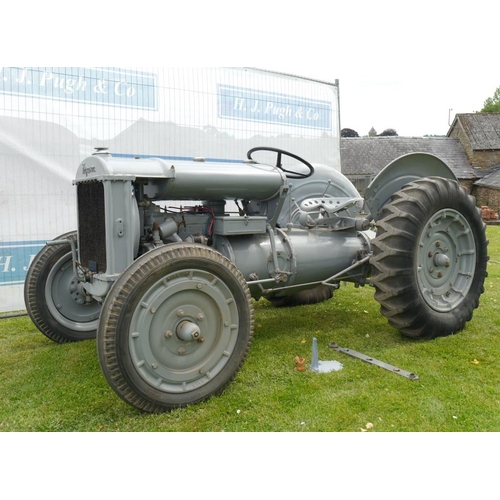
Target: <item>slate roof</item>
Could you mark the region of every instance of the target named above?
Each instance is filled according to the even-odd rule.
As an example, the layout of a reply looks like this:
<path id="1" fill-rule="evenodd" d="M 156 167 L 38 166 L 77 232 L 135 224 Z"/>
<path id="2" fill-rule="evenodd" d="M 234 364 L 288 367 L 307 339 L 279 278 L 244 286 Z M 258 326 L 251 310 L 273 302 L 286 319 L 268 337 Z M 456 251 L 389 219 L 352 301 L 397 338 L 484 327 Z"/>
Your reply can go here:
<path id="1" fill-rule="evenodd" d="M 496 150 L 500 149 L 500 113 L 470 113 L 468 114 L 457 114 L 449 130 L 447 135 L 450 136 L 454 128 L 458 127 L 461 128 L 468 138 L 473 150 Z"/>
<path id="2" fill-rule="evenodd" d="M 472 167 L 459 140 L 454 138 L 442 137 L 409 137 L 389 136 L 387 137 L 373 137 L 341 138 L 342 173 L 347 176 L 352 175 L 375 175 L 387 165 L 401 156 L 414 152 L 420 152 L 431 153 L 445 162 L 452 170 L 459 179 L 466 179 L 484 177 L 483 173 Z"/>
<path id="3" fill-rule="evenodd" d="M 484 187 L 496 189 L 500 189 L 500 166 L 499 166 L 489 174 L 483 178 L 473 184 Z"/>

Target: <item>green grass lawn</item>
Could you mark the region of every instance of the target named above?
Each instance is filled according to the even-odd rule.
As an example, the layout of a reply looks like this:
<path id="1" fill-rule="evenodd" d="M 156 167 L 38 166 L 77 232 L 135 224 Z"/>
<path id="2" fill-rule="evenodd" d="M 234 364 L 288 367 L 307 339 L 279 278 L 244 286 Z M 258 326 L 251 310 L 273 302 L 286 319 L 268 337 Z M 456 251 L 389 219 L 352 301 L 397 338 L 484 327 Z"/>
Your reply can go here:
<path id="1" fill-rule="evenodd" d="M 144 414 L 127 405 L 110 389 L 101 372 L 97 357 L 95 340 L 59 346 L 45 338 L 26 317 L 0 320 L 0 431 L 211 431 L 287 431 L 292 432 L 325 431 L 355 432 L 500 431 L 500 227 L 488 227 L 490 261 L 484 294 L 472 320 L 460 334 L 429 341 L 414 341 L 405 338 L 389 326 L 380 312 L 370 287 L 341 286 L 332 299 L 322 304 L 277 310 L 264 300 L 257 302 L 254 341 L 247 360 L 238 376 L 222 395 L 197 405 L 159 415 Z M 295 356 L 304 357 L 310 363 L 313 336 L 317 338 L 320 360 L 338 360 L 345 366 L 341 371 L 328 373 L 295 370 Z M 418 374 L 420 380 L 414 381 L 329 349 L 330 342 L 358 351 L 405 370 Z"/>

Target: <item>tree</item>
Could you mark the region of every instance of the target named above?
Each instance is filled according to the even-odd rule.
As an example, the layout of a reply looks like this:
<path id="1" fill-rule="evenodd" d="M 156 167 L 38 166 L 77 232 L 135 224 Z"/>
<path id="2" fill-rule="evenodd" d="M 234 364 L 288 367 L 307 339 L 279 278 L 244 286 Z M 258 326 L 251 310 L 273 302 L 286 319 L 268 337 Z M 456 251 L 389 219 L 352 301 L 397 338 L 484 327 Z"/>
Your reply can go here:
<path id="1" fill-rule="evenodd" d="M 385 129 L 381 134 L 380 132 L 379 136 L 398 136 L 398 134 L 395 129 Z"/>
<path id="2" fill-rule="evenodd" d="M 341 137 L 359 137 L 359 135 L 355 130 L 348 128 L 343 128 L 341 131 Z"/>
<path id="3" fill-rule="evenodd" d="M 493 97 L 490 97 L 485 100 L 483 110 L 482 108 L 481 112 L 491 113 L 500 112 L 500 87 L 498 87 L 495 91 Z"/>

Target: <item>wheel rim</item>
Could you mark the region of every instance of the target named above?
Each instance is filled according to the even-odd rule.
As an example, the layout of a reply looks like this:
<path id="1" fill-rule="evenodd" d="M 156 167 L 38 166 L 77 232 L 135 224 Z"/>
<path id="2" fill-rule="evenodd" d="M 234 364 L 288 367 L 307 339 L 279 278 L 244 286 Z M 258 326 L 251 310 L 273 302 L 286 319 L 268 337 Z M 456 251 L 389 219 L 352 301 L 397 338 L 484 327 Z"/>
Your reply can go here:
<path id="1" fill-rule="evenodd" d="M 435 310 L 441 312 L 449 311 L 457 307 L 465 298 L 472 284 L 476 263 L 476 247 L 473 232 L 466 218 L 460 213 L 451 209 L 445 209 L 438 212 L 429 220 L 421 234 L 417 255 L 417 278 L 420 291 L 426 303 Z"/>
<path id="2" fill-rule="evenodd" d="M 60 259 L 53 267 L 48 276 L 45 287 L 45 295 L 48 309 L 57 322 L 62 325 L 73 330 L 84 332 L 96 330 L 101 307 L 97 302 L 86 303 L 85 294 L 81 286 L 73 275 L 73 269 L 71 253 L 68 253 Z"/>
<path id="3" fill-rule="evenodd" d="M 235 298 L 227 285 L 215 275 L 207 271 L 191 269 L 173 272 L 155 283 L 141 298 L 141 302 L 133 309 L 129 332 L 129 348 L 132 362 L 139 374 L 146 383 L 158 390 L 170 393 L 182 393 L 197 389 L 210 381 L 226 366 L 236 345 L 238 326 L 238 311 Z"/>

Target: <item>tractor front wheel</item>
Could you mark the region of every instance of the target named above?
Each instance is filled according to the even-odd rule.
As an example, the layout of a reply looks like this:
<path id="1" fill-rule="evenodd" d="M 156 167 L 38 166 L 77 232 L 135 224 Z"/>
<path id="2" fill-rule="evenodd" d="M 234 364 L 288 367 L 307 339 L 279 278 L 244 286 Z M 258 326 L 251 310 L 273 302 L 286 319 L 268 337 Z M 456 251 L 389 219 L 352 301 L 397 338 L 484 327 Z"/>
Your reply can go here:
<path id="1" fill-rule="evenodd" d="M 25 283 L 24 293 L 26 309 L 35 326 L 46 336 L 57 343 L 65 343 L 95 338 L 101 305 L 87 296 L 81 284 L 74 275 L 72 257 L 72 253 L 68 244 L 60 245 L 46 245 L 35 257 L 28 271 Z M 76 231 L 60 235 L 56 240 L 70 240 L 76 243 Z"/>
<path id="2" fill-rule="evenodd" d="M 127 403 L 145 412 L 158 413 L 196 403 L 221 393 L 237 374 L 246 358 L 253 335 L 253 303 L 246 282 L 237 268 L 227 259 L 211 248 L 199 244 L 179 243 L 154 249 L 140 257 L 125 270 L 110 290 L 103 306 L 97 338 L 98 352 L 102 370 L 112 389 Z"/>

